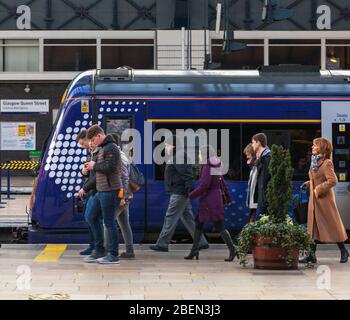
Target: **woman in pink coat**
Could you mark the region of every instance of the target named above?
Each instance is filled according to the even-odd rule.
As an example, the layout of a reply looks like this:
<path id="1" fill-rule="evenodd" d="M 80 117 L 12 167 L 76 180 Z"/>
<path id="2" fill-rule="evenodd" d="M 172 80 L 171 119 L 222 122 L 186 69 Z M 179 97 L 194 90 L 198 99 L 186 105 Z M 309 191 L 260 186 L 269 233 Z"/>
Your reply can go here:
<path id="1" fill-rule="evenodd" d="M 203 228 L 206 223 L 213 222 L 215 229 L 219 231 L 221 236 L 228 248 L 230 253 L 229 258 L 224 261 L 232 261 L 237 254 L 237 252 L 230 235 L 224 224 L 224 201 L 223 197 L 225 197 L 225 202 L 231 202 L 231 196 L 225 181 L 222 175 L 222 165 L 220 160 L 216 155 L 215 150 L 210 146 L 201 147 L 199 157 L 202 164 L 200 171 L 200 182 L 198 187 L 189 194 L 189 198 L 192 199 L 199 197 L 199 209 L 196 218 L 196 225 L 193 245 L 190 254 L 184 258 L 187 259 L 193 259 L 195 256 L 198 261 L 199 255 L 199 241 L 203 233 Z"/>

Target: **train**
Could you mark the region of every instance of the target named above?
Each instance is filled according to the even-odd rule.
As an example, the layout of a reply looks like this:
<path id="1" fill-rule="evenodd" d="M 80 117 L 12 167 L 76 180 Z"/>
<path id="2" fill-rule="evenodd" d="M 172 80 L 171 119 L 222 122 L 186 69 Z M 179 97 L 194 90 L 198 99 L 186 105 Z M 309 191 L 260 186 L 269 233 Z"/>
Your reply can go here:
<path id="1" fill-rule="evenodd" d="M 43 150 L 41 162 L 34 191 L 34 204 L 32 210 L 28 241 L 32 243 L 87 243 L 87 226 L 83 216 L 83 203 L 76 194 L 83 184 L 81 169 L 89 154 L 77 145 L 76 138 L 80 131 L 96 123 L 103 127 L 107 133 L 120 133 L 126 129 L 137 129 L 142 138 L 148 138 L 156 129 L 205 129 L 229 129 L 229 170 L 225 176 L 233 197 L 233 203 L 225 209 L 225 224 L 232 233 L 238 232 L 248 223 L 249 211 L 246 206 L 247 183 L 249 172 L 242 150 L 251 140 L 252 135 L 262 131 L 268 136 L 268 144 L 282 144 L 291 151 L 294 170 L 293 185 L 295 194 L 307 177 L 310 158 L 310 148 L 315 137 L 323 136 L 331 139 L 334 145 L 334 163 L 339 182 L 335 189 L 338 206 L 347 229 L 350 229 L 350 194 L 349 190 L 350 174 L 350 71 L 330 70 L 321 71 L 317 68 L 298 66 L 268 66 L 255 70 L 193 70 L 183 71 L 161 70 L 137 70 L 127 67 L 109 70 L 89 70 L 81 73 L 70 83 L 62 98 L 57 117 Z M 169 197 L 164 190 L 162 165 L 142 161 L 138 166 L 145 176 L 145 185 L 136 193 L 130 207 L 130 220 L 137 242 L 147 241 L 150 234 L 157 234 L 161 229 Z M 198 203 L 194 202 L 192 207 L 195 213 Z M 179 225 L 179 233 L 184 228 Z"/>

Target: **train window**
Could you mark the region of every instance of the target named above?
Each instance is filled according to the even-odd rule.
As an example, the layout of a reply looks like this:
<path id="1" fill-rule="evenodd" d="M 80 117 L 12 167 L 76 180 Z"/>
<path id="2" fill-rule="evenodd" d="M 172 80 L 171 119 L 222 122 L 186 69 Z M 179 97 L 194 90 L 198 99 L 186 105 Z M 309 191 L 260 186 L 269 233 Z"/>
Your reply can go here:
<path id="1" fill-rule="evenodd" d="M 133 118 L 131 117 L 120 117 L 113 116 L 109 117 L 106 117 L 104 123 L 104 128 L 107 134 L 115 134 L 120 138 L 121 138 L 123 131 L 129 129 L 133 128 Z M 121 141 L 122 146 L 123 145 L 128 143 L 131 141 Z M 132 149 L 131 152 L 130 156 L 132 157 Z"/>
<path id="2" fill-rule="evenodd" d="M 311 148 L 313 139 L 320 136 L 320 125 L 309 124 L 306 128 L 304 124 L 244 124 L 242 132 L 243 132 L 242 139 L 244 144 L 251 142 L 251 137 L 256 133 L 263 132 L 267 135 L 268 143 L 270 147 L 274 144 L 282 145 L 290 150 L 291 153 L 292 165 L 294 169 L 294 175 L 293 179 L 297 181 L 305 181 L 309 170 L 311 157 Z M 248 181 L 249 173 L 249 167 L 243 164 L 243 179 Z"/>
<path id="3" fill-rule="evenodd" d="M 155 130 L 162 129 L 167 129 L 175 133 L 177 129 L 184 129 L 182 130 L 191 129 L 195 131 L 199 129 L 205 129 L 208 135 L 209 129 L 215 129 L 219 130 L 224 129 L 229 129 L 229 168 L 228 173 L 224 176 L 229 180 L 240 180 L 241 174 L 241 165 L 242 157 L 240 149 L 241 149 L 240 138 L 240 124 L 214 123 L 156 123 L 155 126 Z M 154 164 L 154 176 L 156 180 L 164 180 L 164 174 L 165 164 L 161 165 Z M 220 156 L 222 152 L 221 147 L 221 131 L 218 131 L 217 136 L 218 155 Z M 195 174 L 198 178 L 199 168 L 199 164 L 198 157 L 196 157 L 194 167 Z M 198 154 L 199 148 L 199 141 L 196 141 L 195 154 Z M 155 142 L 154 147 L 158 145 L 163 142 Z M 185 148 L 187 147 L 185 139 Z"/>

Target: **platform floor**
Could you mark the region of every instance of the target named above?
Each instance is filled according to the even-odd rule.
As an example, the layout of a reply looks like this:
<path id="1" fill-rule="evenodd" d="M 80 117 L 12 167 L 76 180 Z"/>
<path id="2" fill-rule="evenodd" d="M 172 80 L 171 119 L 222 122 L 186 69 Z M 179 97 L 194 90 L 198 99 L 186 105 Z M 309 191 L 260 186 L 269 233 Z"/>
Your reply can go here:
<path id="1" fill-rule="evenodd" d="M 7 196 L 7 185 L 6 176 L 2 176 L 2 190 L 1 199 L 4 204 L 0 204 L 0 228 L 7 227 L 19 227 L 27 225 L 28 218 L 26 212 L 26 206 L 28 205 L 34 177 L 28 176 L 17 176 L 11 177 L 11 198 L 16 198 L 8 201 Z"/>
<path id="2" fill-rule="evenodd" d="M 3 245 L 0 251 L 0 299 L 28 299 L 30 295 L 40 295 L 65 294 L 70 299 L 214 299 L 350 299 L 350 263 L 339 264 L 339 252 L 335 246 L 322 246 L 318 252 L 319 264 L 313 269 L 302 268 L 294 271 L 265 271 L 252 269 L 251 260 L 248 268 L 242 268 L 237 261 L 229 263 L 222 261 L 228 253 L 223 245 L 211 245 L 210 249 L 201 252 L 199 261 L 187 261 L 182 258 L 188 253 L 190 245 L 171 245 L 169 253 L 160 253 L 149 250 L 147 245 L 136 245 L 136 258 L 132 260 L 123 260 L 120 265 L 101 265 L 84 263 L 78 253 L 85 246 L 79 245 L 70 245 L 57 254 L 58 247 L 48 247 L 44 245 Z M 330 270 L 330 287 L 319 288 L 318 284 L 325 284 L 323 271 Z M 30 284 L 30 289 L 26 289 L 25 284 Z M 53 261 L 42 262 L 46 258 Z"/>
<path id="3" fill-rule="evenodd" d="M 28 203 L 30 195 L 15 194 L 10 195 L 16 199 L 10 200 L 6 200 L 6 195 L 2 195 L 2 200 L 7 203 L 0 206 L 4 207 L 0 209 L 0 227 L 15 227 L 27 225 L 28 218 L 26 212 L 26 207 Z"/>

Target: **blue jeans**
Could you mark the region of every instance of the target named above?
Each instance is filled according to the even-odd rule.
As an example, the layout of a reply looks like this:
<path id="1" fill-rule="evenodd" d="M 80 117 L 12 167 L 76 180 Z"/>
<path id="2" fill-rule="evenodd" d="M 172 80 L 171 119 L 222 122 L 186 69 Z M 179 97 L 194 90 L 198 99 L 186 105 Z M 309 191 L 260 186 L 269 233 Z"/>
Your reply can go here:
<path id="1" fill-rule="evenodd" d="M 86 201 L 84 207 L 84 218 L 85 220 L 88 224 L 88 231 L 89 243 L 89 247 L 93 250 L 95 247 L 95 242 L 94 235 L 90 226 L 88 222 L 87 216 L 89 213 L 90 208 L 88 210 L 88 204 L 91 197 L 91 195 L 88 195 L 86 199 Z M 91 206 L 92 201 L 90 201 L 89 207 L 92 207 Z"/>
<path id="2" fill-rule="evenodd" d="M 102 214 L 104 224 L 108 235 L 107 240 L 107 252 L 114 256 L 118 256 L 119 252 L 119 237 L 117 225 L 115 218 L 116 211 L 119 207 L 120 201 L 117 194 L 117 191 L 111 191 L 109 192 L 97 192 L 94 203 L 95 207 L 100 207 Z M 101 228 L 101 232 L 100 239 L 97 241 L 103 245 L 103 228 Z"/>
<path id="3" fill-rule="evenodd" d="M 97 252 L 102 253 L 104 252 L 103 233 L 103 224 L 101 208 L 97 200 L 96 195 L 91 195 L 88 199 L 86 204 L 85 215 L 84 215 L 92 234 L 94 242 L 94 248 Z"/>
<path id="4" fill-rule="evenodd" d="M 258 205 L 258 208 L 257 208 L 254 221 L 256 221 L 260 219 L 262 215 L 268 215 L 268 211 L 267 206 L 263 206 L 259 207 Z"/>

